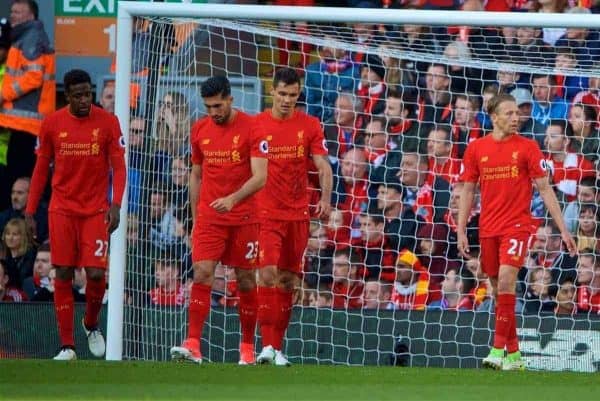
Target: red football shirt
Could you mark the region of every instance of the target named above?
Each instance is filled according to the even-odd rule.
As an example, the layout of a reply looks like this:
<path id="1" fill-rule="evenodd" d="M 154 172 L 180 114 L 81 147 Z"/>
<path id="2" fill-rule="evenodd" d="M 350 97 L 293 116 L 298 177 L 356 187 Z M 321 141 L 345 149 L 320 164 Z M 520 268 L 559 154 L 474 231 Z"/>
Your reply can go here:
<path id="1" fill-rule="evenodd" d="M 124 160 L 124 142 L 118 120 L 114 115 L 93 104 L 89 115 L 81 118 L 73 116 L 69 111 L 67 106 L 50 115 L 43 121 L 38 139 L 37 155 L 54 161 L 54 171 L 52 179 L 52 194 L 48 211 L 71 215 L 84 216 L 94 215 L 108 210 L 109 190 L 109 179 L 112 160 Z M 115 181 L 115 202 L 121 204 L 117 194 Z"/>
<path id="2" fill-rule="evenodd" d="M 257 115 L 257 123 L 261 130 L 266 135 L 269 151 L 268 176 L 266 185 L 258 194 L 260 213 L 261 218 L 292 221 L 309 219 L 308 163 L 306 159 L 314 155 L 328 155 L 327 148 L 319 120 L 302 112 L 296 111 L 290 118 L 283 120 L 277 119 L 272 116 L 271 111 L 266 111 Z"/>
<path id="3" fill-rule="evenodd" d="M 209 205 L 217 199 L 238 191 L 252 175 L 251 166 L 251 157 L 265 158 L 267 154 L 267 144 L 256 128 L 253 117 L 238 110 L 232 122 L 222 126 L 215 124 L 210 117 L 205 117 L 194 124 L 192 128 L 191 143 L 192 163 L 201 166 L 202 172 L 200 194 L 197 206 L 197 218 L 206 223 L 226 225 L 238 225 L 254 223 L 257 221 L 255 210 L 255 196 L 250 196 L 236 204 L 229 213 L 219 213 Z"/>
<path id="4" fill-rule="evenodd" d="M 468 145 L 463 159 L 464 170 L 461 176 L 461 181 L 480 183 L 481 198 L 480 237 L 485 238 L 501 235 L 519 230 L 531 230 L 532 222 L 530 207 L 533 189 L 532 179 L 546 176 L 546 162 L 536 142 L 516 134 L 502 141 L 496 141 L 491 134 L 474 141 Z"/>

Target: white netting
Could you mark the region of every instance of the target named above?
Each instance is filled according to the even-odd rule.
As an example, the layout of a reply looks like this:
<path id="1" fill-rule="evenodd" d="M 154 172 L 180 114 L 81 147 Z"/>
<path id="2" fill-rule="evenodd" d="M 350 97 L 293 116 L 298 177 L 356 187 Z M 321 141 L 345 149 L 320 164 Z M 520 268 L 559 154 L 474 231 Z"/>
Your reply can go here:
<path id="1" fill-rule="evenodd" d="M 180 343 L 186 332 L 186 305 L 191 275 L 190 244 L 191 216 L 187 190 L 190 124 L 204 114 L 198 86 L 206 77 L 226 73 L 232 82 L 234 105 L 254 114 L 270 106 L 271 74 L 283 64 L 295 67 L 304 78 L 302 107 L 322 120 L 336 177 L 333 201 L 336 210 L 330 222 L 312 223 L 304 273 L 285 347 L 292 362 L 359 364 L 405 364 L 435 366 L 474 366 L 487 353 L 493 325 L 491 285 L 478 266 L 477 257 L 467 261 L 457 256 L 454 231 L 460 184 L 455 183 L 466 143 L 490 130 L 490 121 L 483 108 L 493 93 L 513 92 L 523 113 L 521 131 L 551 152 L 556 190 L 582 252 L 591 255 L 576 262 L 561 251 L 556 229 L 546 221 L 547 214 L 538 194 L 532 202 L 532 213 L 541 224 L 519 281 L 519 331 L 530 366 L 540 369 L 547 360 L 562 361 L 555 369 L 591 370 L 598 358 L 597 321 L 588 313 L 600 310 L 595 291 L 600 283 L 593 271 L 598 262 L 596 173 L 598 154 L 597 108 L 600 86 L 596 35 L 580 48 L 575 40 L 543 44 L 543 28 L 435 27 L 341 24 L 315 24 L 201 19 L 141 18 L 133 40 L 134 79 L 129 148 L 129 215 L 124 358 L 167 359 L 169 347 Z M 213 309 L 204 331 L 203 355 L 214 361 L 236 361 L 238 345 L 235 276 L 229 268 L 218 266 L 213 295 Z M 398 257 L 416 272 L 406 280 L 395 267 Z M 477 208 L 470 222 L 469 238 L 477 249 Z M 561 123 L 572 126 L 546 138 L 547 126 Z M 576 266 L 585 265 L 591 275 L 583 282 Z M 562 132 L 569 152 L 559 150 Z M 571 315 L 569 304 L 581 312 Z M 466 311 L 455 313 L 456 303 Z"/>

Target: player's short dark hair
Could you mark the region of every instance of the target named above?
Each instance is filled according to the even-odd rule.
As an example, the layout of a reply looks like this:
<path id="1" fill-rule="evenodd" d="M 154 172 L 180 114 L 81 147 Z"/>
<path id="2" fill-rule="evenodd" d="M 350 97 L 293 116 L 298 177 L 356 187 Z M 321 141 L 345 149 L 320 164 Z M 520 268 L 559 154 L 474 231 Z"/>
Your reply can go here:
<path id="1" fill-rule="evenodd" d="M 595 122 L 597 119 L 598 115 L 595 107 L 592 106 L 588 104 L 580 103 L 575 103 L 571 105 L 571 109 L 573 107 L 581 107 L 583 111 L 584 115 L 586 121 L 591 122 Z"/>
<path id="2" fill-rule="evenodd" d="M 51 251 L 50 244 L 47 240 L 46 242 L 44 242 L 38 247 L 37 252 L 49 252 Z"/>
<path id="3" fill-rule="evenodd" d="M 580 181 L 579 186 L 584 186 L 593 188 L 597 193 L 600 183 L 599 181 L 598 183 L 596 179 L 597 178 L 588 176 L 589 177 L 585 177 Z"/>
<path id="4" fill-rule="evenodd" d="M 273 78 L 273 87 L 277 87 L 280 82 L 284 83 L 286 85 L 290 85 L 297 84 L 301 87 L 301 80 L 299 75 L 295 69 L 289 68 L 281 68 L 276 71 Z"/>
<path id="5" fill-rule="evenodd" d="M 554 75 L 544 74 L 534 74 L 531 78 L 531 80 L 532 84 L 534 80 L 542 78 L 548 78 L 548 82 L 550 86 L 555 86 L 556 84 L 556 78 Z"/>
<path id="6" fill-rule="evenodd" d="M 442 68 L 447 79 L 449 76 L 448 72 L 449 68 L 448 65 L 440 63 L 431 63 L 429 67 L 438 67 Z"/>
<path id="7" fill-rule="evenodd" d="M 346 256 L 351 266 L 355 266 L 361 264 L 361 260 L 357 252 L 353 251 L 351 247 L 346 247 L 348 248 L 342 248 L 336 249 L 332 257 L 333 258 L 342 256 Z"/>
<path id="8" fill-rule="evenodd" d="M 204 81 L 201 86 L 201 97 L 205 98 L 219 95 L 223 98 L 227 97 L 231 95 L 231 86 L 229 80 L 224 76 L 213 76 Z"/>
<path id="9" fill-rule="evenodd" d="M 451 138 L 452 127 L 450 125 L 446 124 L 436 124 L 430 129 L 429 134 L 433 131 L 439 131 L 444 132 L 446 135 L 445 141 L 449 141 Z"/>
<path id="10" fill-rule="evenodd" d="M 487 113 L 491 115 L 491 114 L 495 113 L 500 105 L 505 102 L 516 102 L 515 98 L 512 95 L 504 93 L 503 93 L 496 95 L 489 100 L 487 109 Z"/>
<path id="11" fill-rule="evenodd" d="M 408 112 L 409 117 L 414 114 L 417 103 L 417 98 L 414 91 L 399 87 L 395 89 L 393 88 L 388 89 L 386 98 L 393 98 L 400 99 L 402 103 L 403 109 Z"/>
<path id="12" fill-rule="evenodd" d="M 37 20 L 39 16 L 39 7 L 36 1 L 34 0 L 13 0 L 12 4 L 26 4 L 34 16 L 34 19 Z"/>
<path id="13" fill-rule="evenodd" d="M 72 86 L 85 83 L 89 83 L 91 86 L 91 78 L 89 74 L 85 71 L 80 69 L 72 69 L 65 74 L 63 79 L 65 92 L 68 92 Z"/>

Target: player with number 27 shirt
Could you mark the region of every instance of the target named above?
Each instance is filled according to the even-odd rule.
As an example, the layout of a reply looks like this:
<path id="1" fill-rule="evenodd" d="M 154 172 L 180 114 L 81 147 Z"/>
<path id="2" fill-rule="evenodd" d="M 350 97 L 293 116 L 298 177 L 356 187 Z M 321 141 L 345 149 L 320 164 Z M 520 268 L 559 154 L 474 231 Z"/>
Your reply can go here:
<path id="1" fill-rule="evenodd" d="M 466 235 L 466 221 L 472 206 L 475 185 L 479 182 L 481 194 L 481 214 L 479 223 L 480 253 L 482 270 L 489 276 L 496 295 L 496 322 L 493 347 L 488 357 L 483 360 L 483 366 L 496 369 L 513 370 L 525 368 L 519 351 L 515 314 L 515 297 L 517 273 L 523 264 L 528 248 L 529 238 L 533 230 L 530 208 L 534 181 L 550 214 L 556 223 L 570 252 L 574 254 L 576 246 L 566 227 L 555 195 L 548 181 L 545 160 L 536 142 L 516 133 L 520 114 L 513 96 L 502 94 L 491 99 L 488 106 L 488 112 L 493 123 L 493 132 L 470 143 L 463 158 L 464 169 L 460 179 L 465 183 L 459 206 L 458 237 L 458 249 L 466 257 L 469 251 Z"/>
<path id="2" fill-rule="evenodd" d="M 54 304 L 62 347 L 55 360 L 71 360 L 76 358 L 73 334 L 73 302 L 72 283 L 75 268 L 86 268 L 86 307 L 83 328 L 87 336 L 89 349 L 97 358 L 105 354 L 104 339 L 98 328 L 98 320 L 106 285 L 105 277 L 109 235 L 118 227 L 120 206 L 126 179 L 124 155 L 124 144 L 118 120 L 115 116 L 92 104 L 93 96 L 90 74 L 82 70 L 72 70 L 65 74 L 64 85 L 68 105 L 45 118 L 40 131 L 36 165 L 34 169 L 25 217 L 30 222 L 45 188 L 51 161 L 53 162 L 52 193 L 49 208 L 49 222 L 52 265 L 56 268 L 56 277 L 54 285 Z M 112 201 L 109 206 L 109 179 L 112 169 Z"/>
<path id="3" fill-rule="evenodd" d="M 236 278 L 240 296 L 239 313 L 242 336 L 240 346 L 240 364 L 254 364 L 254 336 L 256 324 L 256 288 L 255 269 L 257 265 L 259 229 L 254 193 L 264 186 L 266 181 L 268 144 L 256 127 L 254 118 L 238 110 L 233 109 L 230 82 L 224 77 L 217 76 L 208 79 L 201 85 L 201 93 L 208 115 L 193 125 L 191 134 L 192 168 L 190 179 L 190 202 L 192 206 L 193 226 L 192 239 L 193 283 L 190 297 L 188 334 L 182 345 L 171 347 L 171 357 L 175 360 L 186 360 L 201 364 L 200 339 L 202 335 L 202 328 L 210 310 L 210 298 L 217 261 L 236 269 Z"/>

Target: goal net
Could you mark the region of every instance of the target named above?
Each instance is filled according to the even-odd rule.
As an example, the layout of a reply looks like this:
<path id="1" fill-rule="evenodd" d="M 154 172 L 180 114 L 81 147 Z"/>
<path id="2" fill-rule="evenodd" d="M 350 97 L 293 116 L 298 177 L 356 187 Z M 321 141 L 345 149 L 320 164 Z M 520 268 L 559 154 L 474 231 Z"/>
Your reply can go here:
<path id="1" fill-rule="evenodd" d="M 117 91 L 130 94 L 130 101 L 118 100 L 117 108 L 123 124 L 128 127 L 128 183 L 127 230 L 119 234 L 126 245 L 126 257 L 111 255 L 111 302 L 120 302 L 120 265 L 124 265 L 123 333 L 109 315 L 109 358 L 167 360 L 169 347 L 180 344 L 186 333 L 188 299 L 192 274 L 190 250 L 191 217 L 187 183 L 190 171 L 189 126 L 205 114 L 199 86 L 210 75 L 227 75 L 231 82 L 235 107 L 254 114 L 271 107 L 272 73 L 281 67 L 294 67 L 304 79 L 299 107 L 322 121 L 335 177 L 332 217 L 327 221 L 312 221 L 303 274 L 295 296 L 294 310 L 284 349 L 293 363 L 366 364 L 413 366 L 476 367 L 489 350 L 494 324 L 494 296 L 478 259 L 478 204 L 473 209 L 468 223 L 472 257 L 460 258 L 456 249 L 457 204 L 462 188 L 458 178 L 466 145 L 492 129 L 485 105 L 494 94 L 509 93 L 516 98 L 520 113 L 520 133 L 535 140 L 547 155 L 551 178 L 568 225 L 578 241 L 579 258 L 569 258 L 537 192 L 530 207 L 538 228 L 530 244 L 525 246 L 528 257 L 519 274 L 517 311 L 520 346 L 530 368 L 593 371 L 600 359 L 600 262 L 598 258 L 598 114 L 600 102 L 600 42 L 597 22 L 579 8 L 562 15 L 520 14 L 444 13 L 390 10 L 376 23 L 347 22 L 359 19 L 332 9 L 283 8 L 290 22 L 274 19 L 278 7 L 260 9 L 218 5 L 210 18 L 202 5 L 189 5 L 184 10 L 206 17 L 170 17 L 165 4 L 133 18 L 133 35 L 118 42 L 130 54 L 117 54 Z M 210 313 L 202 341 L 203 356 L 214 362 L 237 362 L 239 333 L 235 274 L 228 266 L 217 266 Z M 382 10 L 351 10 L 370 22 Z M 131 70 L 122 71 L 125 58 L 131 58 Z M 247 19 L 233 17 L 252 14 L 270 17 Z M 183 8 L 174 7 L 172 15 L 184 15 Z M 338 22 L 316 22 L 329 16 Z M 318 192 L 318 181 L 306 191 Z"/>

